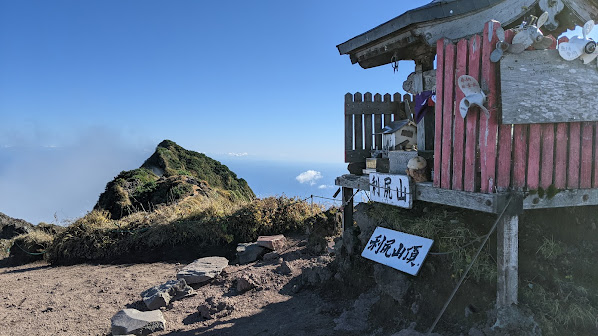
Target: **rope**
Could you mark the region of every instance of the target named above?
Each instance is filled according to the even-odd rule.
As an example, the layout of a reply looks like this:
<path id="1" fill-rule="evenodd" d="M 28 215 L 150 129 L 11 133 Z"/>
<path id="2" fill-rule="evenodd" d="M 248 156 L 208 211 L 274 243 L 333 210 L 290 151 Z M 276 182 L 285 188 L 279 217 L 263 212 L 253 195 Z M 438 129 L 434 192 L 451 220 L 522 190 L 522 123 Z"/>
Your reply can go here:
<path id="1" fill-rule="evenodd" d="M 20 249 L 27 254 L 35 256 L 42 255 L 46 253 L 48 252 L 44 251 L 36 253 L 32 253 L 28 251 L 27 251 L 20 246 L 15 242 L 12 244 L 15 245 Z M 10 251 L 10 247 L 8 250 Z"/>
<path id="2" fill-rule="evenodd" d="M 474 257 L 461 277 L 458 283 L 454 289 L 434 322 L 431 327 L 428 331 L 428 334 L 431 334 L 442 316 L 458 290 L 462 284 L 465 278 L 480 254 L 483 248 L 487 242 L 490 236 L 495 230 L 499 222 L 503 217 L 512 200 L 512 197 L 509 197 L 507 203 L 501 212 L 501 213 L 484 239 Z"/>
<path id="3" fill-rule="evenodd" d="M 322 197 L 324 196 L 311 195 L 311 197 L 313 197 L 323 199 L 339 202 L 342 202 L 342 200 L 334 199 L 335 198 Z"/>

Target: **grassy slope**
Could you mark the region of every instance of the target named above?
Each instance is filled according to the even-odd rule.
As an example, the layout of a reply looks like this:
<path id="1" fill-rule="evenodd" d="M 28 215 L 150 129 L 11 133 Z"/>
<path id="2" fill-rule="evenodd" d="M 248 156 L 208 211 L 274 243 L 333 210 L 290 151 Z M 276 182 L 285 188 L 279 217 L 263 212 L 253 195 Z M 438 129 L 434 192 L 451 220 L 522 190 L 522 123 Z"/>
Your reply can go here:
<path id="1" fill-rule="evenodd" d="M 156 150 L 151 157 L 147 159 L 140 168 L 122 172 L 113 180 L 108 183 L 105 190 L 100 196 L 95 208 L 97 210 L 107 210 L 112 219 L 119 219 L 134 212 L 148 210 L 157 205 L 175 202 L 185 197 L 196 194 L 207 194 L 211 189 L 215 189 L 232 200 L 243 201 L 251 200 L 256 197 L 245 180 L 239 178 L 225 166 L 203 154 L 187 150 L 168 140 L 164 140 L 158 145 Z M 161 176 L 155 175 L 161 172 Z"/>

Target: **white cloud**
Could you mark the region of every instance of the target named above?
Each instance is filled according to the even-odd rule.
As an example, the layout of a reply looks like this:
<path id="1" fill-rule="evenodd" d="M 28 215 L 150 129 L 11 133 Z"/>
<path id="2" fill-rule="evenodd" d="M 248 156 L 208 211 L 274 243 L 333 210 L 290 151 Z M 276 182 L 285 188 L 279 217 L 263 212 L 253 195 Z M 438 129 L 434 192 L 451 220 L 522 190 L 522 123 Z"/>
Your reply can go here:
<path id="1" fill-rule="evenodd" d="M 248 156 L 248 153 L 246 152 L 241 153 L 237 153 L 229 152 L 228 154 L 229 156 L 238 157 Z"/>
<path id="2" fill-rule="evenodd" d="M 321 185 L 317 187 L 319 188 L 317 189 L 332 189 L 336 187 L 332 185 Z"/>
<path id="3" fill-rule="evenodd" d="M 321 179 L 323 177 L 321 173 L 317 171 L 313 170 L 309 170 L 299 174 L 296 178 L 296 180 L 300 183 L 308 183 L 311 185 L 315 185 L 317 180 Z"/>

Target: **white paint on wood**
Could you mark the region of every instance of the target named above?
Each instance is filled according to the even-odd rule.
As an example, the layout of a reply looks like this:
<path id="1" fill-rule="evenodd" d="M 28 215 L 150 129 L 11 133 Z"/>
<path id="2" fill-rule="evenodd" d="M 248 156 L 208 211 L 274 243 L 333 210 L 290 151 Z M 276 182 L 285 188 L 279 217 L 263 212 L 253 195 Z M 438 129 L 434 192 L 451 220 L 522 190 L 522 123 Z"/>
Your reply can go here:
<path id="1" fill-rule="evenodd" d="M 369 185 L 370 197 L 373 201 L 397 206 L 405 208 L 411 209 L 413 204 L 413 190 L 410 179 L 407 175 L 372 173 L 369 176 Z"/>
<path id="2" fill-rule="evenodd" d="M 598 116 L 596 112 L 598 104 L 598 72 L 595 67 L 584 65 L 579 62 L 567 62 L 560 57 L 557 50 L 527 51 L 518 55 L 506 54 L 500 64 L 501 72 L 502 107 L 502 124 L 554 123 L 563 122 L 598 121 Z"/>
<path id="3" fill-rule="evenodd" d="M 377 227 L 371 237 L 362 253 L 362 257 L 369 259 L 412 275 L 417 275 L 433 243 L 433 240 L 381 227 Z"/>
<path id="4" fill-rule="evenodd" d="M 512 216 L 505 215 L 499 224 L 497 235 L 497 262 L 498 266 L 497 289 L 497 308 L 507 307 L 518 302 L 518 227 L 519 219 L 518 215 Z"/>

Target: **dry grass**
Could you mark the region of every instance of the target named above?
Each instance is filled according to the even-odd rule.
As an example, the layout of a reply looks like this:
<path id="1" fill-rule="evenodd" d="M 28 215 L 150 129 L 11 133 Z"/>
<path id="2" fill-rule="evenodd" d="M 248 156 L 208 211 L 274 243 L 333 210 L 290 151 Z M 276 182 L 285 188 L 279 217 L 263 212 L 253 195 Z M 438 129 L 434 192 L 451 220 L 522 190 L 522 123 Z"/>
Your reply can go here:
<path id="1" fill-rule="evenodd" d="M 209 197 L 204 195 L 188 197 L 180 202 L 169 205 L 161 205 L 149 211 L 137 212 L 118 220 L 112 220 L 109 213 L 104 211 L 92 211 L 69 226 L 64 232 L 58 233 L 49 249 L 50 261 L 55 264 L 68 264 L 84 262 L 110 262 L 138 254 L 150 255 L 155 252 L 188 246 L 196 251 L 200 249 L 208 250 L 212 247 L 256 240 L 258 235 L 285 233 L 293 231 L 304 231 L 313 227 L 315 222 L 324 222 L 328 219 L 321 208 L 296 199 L 284 197 L 272 197 L 243 202 L 235 201 L 223 194 L 215 193 Z"/>

